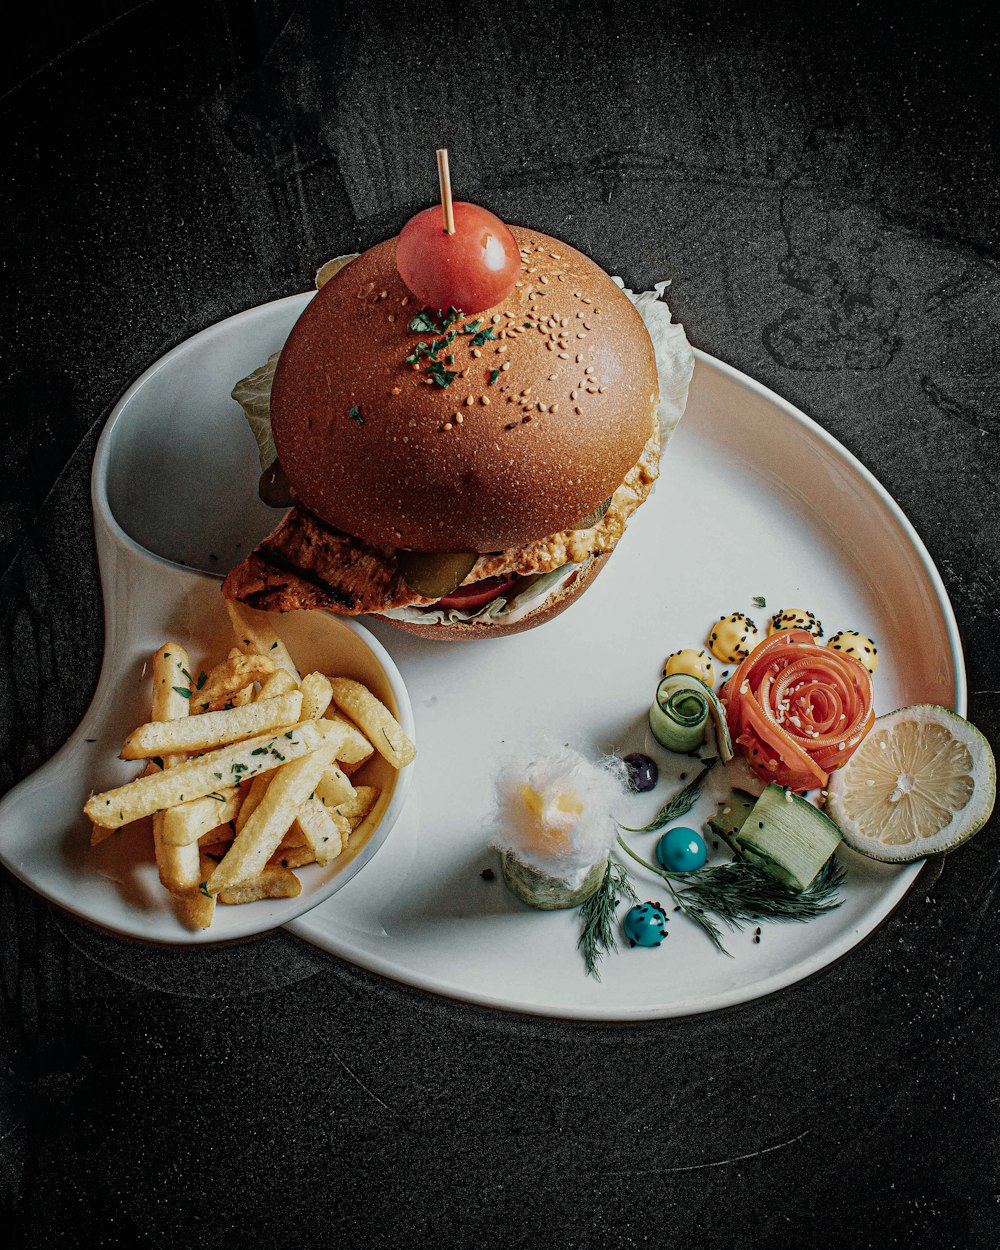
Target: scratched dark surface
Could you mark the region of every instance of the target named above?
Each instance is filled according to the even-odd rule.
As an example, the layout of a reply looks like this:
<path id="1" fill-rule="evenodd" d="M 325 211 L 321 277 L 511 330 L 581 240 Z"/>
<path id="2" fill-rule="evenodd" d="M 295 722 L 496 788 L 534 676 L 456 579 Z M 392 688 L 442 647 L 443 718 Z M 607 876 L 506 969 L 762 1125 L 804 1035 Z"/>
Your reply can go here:
<path id="1" fill-rule="evenodd" d="M 103 631 L 86 490 L 97 429 L 128 381 L 173 344 L 229 313 L 302 288 L 319 260 L 380 241 L 433 196 L 432 146 L 447 142 L 466 197 L 573 242 L 635 285 L 672 275 L 672 305 L 694 342 L 797 402 L 874 469 L 912 519 L 942 571 L 966 645 L 973 717 L 994 741 L 1000 724 L 997 303 L 996 36 L 970 5 L 877 18 L 852 5 L 825 19 L 732 7 L 710 21 L 698 5 L 538 5 L 522 18 L 511 8 L 151 0 L 28 14 L 25 35 L 5 50 L 0 221 L 5 222 L 0 519 L 0 792 L 48 758 L 79 720 L 96 680 Z M 966 1248 L 995 1245 L 999 1195 L 997 823 L 933 870 L 868 942 L 821 975 L 765 1001 L 705 1018 L 635 1027 L 578 1027 L 498 1015 L 426 997 L 336 962 L 283 935 L 195 955 L 128 945 L 72 922 L 0 876 L 0 1218 L 18 1246 L 637 1246 Z"/>

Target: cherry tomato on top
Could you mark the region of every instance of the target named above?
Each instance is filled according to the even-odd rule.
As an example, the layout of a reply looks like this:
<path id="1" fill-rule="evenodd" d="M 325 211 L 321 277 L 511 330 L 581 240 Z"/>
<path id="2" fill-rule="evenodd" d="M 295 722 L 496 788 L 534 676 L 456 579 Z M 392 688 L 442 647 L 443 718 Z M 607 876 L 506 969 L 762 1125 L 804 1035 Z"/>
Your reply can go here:
<path id="1" fill-rule="evenodd" d="M 451 594 L 437 601 L 439 607 L 469 611 L 484 606 L 513 586 L 517 578 L 492 577 L 459 588 Z"/>
<path id="2" fill-rule="evenodd" d="M 397 240 L 396 259 L 398 271 L 410 291 L 429 308 L 446 310 L 451 306 L 465 313 L 473 313 L 494 306 L 511 293 L 520 267 L 518 244 L 508 226 L 484 208 L 465 202 L 453 202 L 455 234 L 445 233 L 441 207 L 437 206 L 418 213 L 405 225 Z"/>

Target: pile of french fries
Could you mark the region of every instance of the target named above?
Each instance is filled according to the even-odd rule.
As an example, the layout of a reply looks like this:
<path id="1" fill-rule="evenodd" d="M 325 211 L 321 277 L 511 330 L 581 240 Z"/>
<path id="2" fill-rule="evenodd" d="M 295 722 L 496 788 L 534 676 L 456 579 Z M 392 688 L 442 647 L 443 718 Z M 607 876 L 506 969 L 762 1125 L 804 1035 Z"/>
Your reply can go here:
<path id="1" fill-rule="evenodd" d="M 413 761 L 416 749 L 387 707 L 360 682 L 312 672 L 302 678 L 286 648 L 267 619 L 227 601 L 237 644 L 225 661 L 194 676 L 186 649 L 169 641 L 153 656 L 152 720 L 136 728 L 125 740 L 119 758 L 149 761 L 143 773 L 130 783 L 92 796 L 83 809 L 92 823 L 91 844 L 96 845 L 124 826 L 151 816 L 155 856 L 161 883 L 177 898 L 182 917 L 194 928 L 209 928 L 217 905 L 297 896 L 303 888 L 293 869 L 312 863 L 327 866 L 347 847 L 350 836 L 372 810 L 380 792 L 374 786 L 353 785 L 350 778 L 376 751 L 397 770 Z"/>

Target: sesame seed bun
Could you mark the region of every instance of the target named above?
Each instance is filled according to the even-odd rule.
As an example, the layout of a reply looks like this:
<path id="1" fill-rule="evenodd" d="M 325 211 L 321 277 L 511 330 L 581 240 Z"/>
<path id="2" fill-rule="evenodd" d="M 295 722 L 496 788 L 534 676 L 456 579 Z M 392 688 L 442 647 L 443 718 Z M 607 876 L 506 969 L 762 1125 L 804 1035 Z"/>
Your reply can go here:
<path id="1" fill-rule="evenodd" d="M 577 574 L 574 581 L 546 598 L 539 607 L 512 623 L 504 623 L 503 618 L 494 621 L 453 622 L 446 624 L 433 624 L 423 625 L 387 617 L 381 618 L 398 629 L 434 641 L 468 641 L 485 638 L 496 638 L 527 631 L 543 624 L 557 616 L 578 599 L 591 584 L 606 564 L 611 552 L 593 559 Z"/>
<path id="2" fill-rule="evenodd" d="M 318 292 L 296 323 L 278 361 L 271 397 L 272 428 L 280 461 L 301 503 L 330 525 L 375 545 L 424 551 L 492 552 L 525 545 L 584 519 L 617 489 L 649 440 L 659 391 L 653 349 L 642 319 L 630 301 L 600 268 L 579 251 L 535 231 L 513 227 L 523 260 L 517 286 L 503 303 L 452 323 L 459 334 L 435 356 L 444 370 L 456 375 L 443 387 L 430 377 L 426 353 L 411 365 L 405 358 L 443 334 L 407 328 L 420 306 L 403 284 L 395 266 L 395 239 L 375 246 L 342 269 Z M 476 345 L 464 326 L 477 322 L 494 336 Z"/>

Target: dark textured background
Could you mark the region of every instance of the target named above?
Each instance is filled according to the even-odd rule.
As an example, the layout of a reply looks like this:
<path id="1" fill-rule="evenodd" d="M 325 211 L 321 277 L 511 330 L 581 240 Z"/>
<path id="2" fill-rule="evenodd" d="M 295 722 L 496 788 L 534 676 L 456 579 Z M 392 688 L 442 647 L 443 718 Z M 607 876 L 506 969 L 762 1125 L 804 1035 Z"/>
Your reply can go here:
<path id="1" fill-rule="evenodd" d="M 994 740 L 1000 720 L 997 318 L 996 34 L 972 5 L 939 6 L 930 16 L 843 4 L 828 13 L 673 5 L 416 6 L 151 0 L 136 5 L 85 3 L 63 18 L 36 5 L 23 38 L 8 43 L 0 105 L 4 291 L 0 522 L 0 791 L 48 757 L 80 718 L 97 677 L 102 627 L 86 490 L 96 430 L 127 382 L 174 343 L 231 312 L 305 287 L 318 261 L 383 239 L 434 196 L 433 146 L 448 143 L 463 196 L 571 241 L 635 285 L 672 275 L 671 303 L 693 341 L 798 403 L 866 461 L 906 509 L 942 571 L 966 642 L 973 717 Z M 871 940 L 819 977 L 757 1004 L 704 1018 L 636 1027 L 577 1027 L 490 1014 L 422 996 L 335 962 L 280 933 L 245 946 L 190 954 L 131 946 L 71 922 L 0 876 L 0 1224 L 20 1246 L 638 1246 L 960 1248 L 993 1246 L 1000 1204 L 996 827 L 929 873 Z"/>

